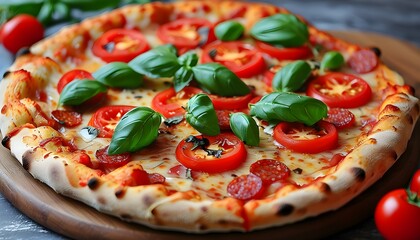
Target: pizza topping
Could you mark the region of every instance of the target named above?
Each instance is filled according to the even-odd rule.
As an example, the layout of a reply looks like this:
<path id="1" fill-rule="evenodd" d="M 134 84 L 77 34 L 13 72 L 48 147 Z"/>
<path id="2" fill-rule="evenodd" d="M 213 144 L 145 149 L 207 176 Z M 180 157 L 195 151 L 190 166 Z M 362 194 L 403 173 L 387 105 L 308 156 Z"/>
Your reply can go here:
<path id="1" fill-rule="evenodd" d="M 109 146 L 105 147 L 97 150 L 95 154 L 96 157 L 98 161 L 98 165 L 100 169 L 106 171 L 104 172 L 109 172 L 114 170 L 125 165 L 129 162 L 131 161 L 131 155 L 128 153 L 109 155 L 108 152 Z"/>
<path id="2" fill-rule="evenodd" d="M 85 102 L 98 94 L 107 92 L 106 86 L 101 83 L 97 81 L 93 81 L 79 80 L 76 79 L 65 86 L 63 90 L 60 95 L 59 104 L 68 105 L 79 105 Z"/>
<path id="3" fill-rule="evenodd" d="M 335 70 L 340 68 L 345 62 L 345 60 L 343 56 L 340 52 L 334 51 L 330 51 L 326 53 L 325 54 L 322 59 L 320 66 L 320 71 L 323 72 L 326 70 Z"/>
<path id="4" fill-rule="evenodd" d="M 158 135 L 162 119 L 161 115 L 153 110 L 147 107 L 136 107 L 125 114 L 118 123 L 112 136 L 111 142 L 109 146 L 108 153 L 109 155 L 119 154 L 127 152 L 134 152 L 139 150 L 149 145 L 154 142 Z"/>
<path id="5" fill-rule="evenodd" d="M 256 162 L 254 162 L 250 167 L 250 172 L 255 175 L 261 178 L 261 179 L 265 185 L 269 185 L 277 181 L 283 180 L 287 179 L 290 175 L 290 169 L 283 163 L 277 160 L 271 159 L 263 159 Z"/>
<path id="6" fill-rule="evenodd" d="M 188 102 L 186 110 L 187 112 L 186 117 L 186 121 L 193 127 L 198 131 L 206 135 L 214 136 L 220 134 L 220 128 L 217 121 L 217 116 L 212 103 L 210 99 L 207 95 L 203 94 L 197 94 L 191 98 Z"/>
<path id="7" fill-rule="evenodd" d="M 39 144 L 40 147 L 45 147 L 46 149 L 53 150 L 56 152 L 74 152 L 77 150 L 77 146 L 75 145 L 73 141 L 70 141 L 62 137 L 54 136 L 56 137 L 47 138 L 41 141 Z"/>
<path id="8" fill-rule="evenodd" d="M 154 96 L 152 100 L 151 107 L 156 111 L 163 115 L 166 118 L 170 118 L 178 116 L 182 116 L 186 113 L 183 107 L 190 98 L 199 93 L 203 92 L 201 89 L 193 87 L 185 87 L 177 93 L 174 88 L 169 88 L 160 92 Z"/>
<path id="9" fill-rule="evenodd" d="M 72 111 L 62 110 L 55 110 L 51 112 L 51 114 L 52 118 L 60 124 L 65 126 L 66 127 L 75 127 L 81 124 L 82 120 L 82 116 L 80 113 Z"/>
<path id="10" fill-rule="evenodd" d="M 260 101 L 253 105 L 251 105 L 251 115 L 270 122 L 277 122 L 281 121 L 292 122 L 300 122 L 308 125 L 312 125 L 327 116 L 327 106 L 322 102 L 316 99 L 309 97 L 287 92 L 275 92 L 264 96 Z"/>
<path id="11" fill-rule="evenodd" d="M 231 133 L 222 133 L 216 136 L 206 136 L 205 141 L 203 136 L 196 136 L 185 139 L 179 143 L 176 149 L 176 158 L 182 165 L 195 171 L 200 171 L 210 173 L 217 173 L 235 169 L 246 160 L 247 152 L 245 146 L 240 139 Z M 206 146 L 204 149 L 200 146 Z M 202 139 L 203 141 L 197 141 Z"/>
<path id="12" fill-rule="evenodd" d="M 67 72 L 62 76 L 58 82 L 57 87 L 58 94 L 59 93 L 61 93 L 66 85 L 74 80 L 78 79 L 81 80 L 87 79 L 90 80 L 94 80 L 94 79 L 91 73 L 87 71 L 80 69 L 74 69 L 72 70 Z"/>
<path id="13" fill-rule="evenodd" d="M 265 189 L 263 186 L 263 182 L 260 177 L 257 176 L 253 174 L 247 174 L 249 175 L 245 175 L 239 176 L 235 178 L 229 183 L 227 187 L 227 191 L 231 197 L 241 200 L 247 201 L 248 200 L 260 198 L 263 194 Z"/>
<path id="14" fill-rule="evenodd" d="M 284 47 L 298 47 L 304 45 L 307 41 L 308 43 L 309 35 L 308 27 L 295 16 L 291 14 L 278 14 L 268 17 L 264 18 L 259 21 L 252 27 L 251 32 L 251 36 L 258 40 L 274 45 L 278 45 Z"/>
<path id="15" fill-rule="evenodd" d="M 240 139 L 246 144 L 250 146 L 258 146 L 260 141 L 259 134 L 259 130 L 258 126 L 253 118 L 248 115 L 244 113 L 239 112 L 237 113 L 233 113 L 230 117 L 230 127 L 235 135 Z"/>
<path id="16" fill-rule="evenodd" d="M 138 55 L 150 49 L 150 47 L 146 39 L 143 34 L 136 30 L 122 29 L 113 29 L 106 32 L 99 38 L 94 42 L 92 49 L 93 54 L 99 57 L 106 62 L 113 62 L 117 61 L 122 62 L 128 62 Z"/>
<path id="17" fill-rule="evenodd" d="M 164 120 L 164 124 L 169 127 L 179 124 L 184 120 L 184 116 L 182 115 L 180 116 L 175 116 Z"/>
<path id="18" fill-rule="evenodd" d="M 99 130 L 98 137 L 111 138 L 114 132 L 115 128 L 117 124 L 124 115 L 129 111 L 134 108 L 133 106 L 117 105 L 112 106 L 108 106 L 100 108 L 94 113 L 88 124 L 88 125 L 93 127 Z"/>
<path id="19" fill-rule="evenodd" d="M 101 67 L 93 73 L 93 77 L 98 81 L 109 87 L 121 88 L 125 88 L 130 89 L 137 88 L 143 85 L 143 76 L 132 69 L 126 63 L 120 62 L 113 62 L 105 65 Z"/>
<path id="20" fill-rule="evenodd" d="M 79 132 L 79 134 L 85 142 L 90 142 L 94 139 L 99 135 L 99 129 L 93 127 L 87 126 L 85 127 L 83 127 Z"/>
<path id="21" fill-rule="evenodd" d="M 252 90 L 251 92 L 247 94 L 242 96 L 227 97 L 223 97 L 216 95 L 212 94 L 208 94 L 216 110 L 238 110 L 247 109 L 248 107 L 249 102 L 254 98 L 254 93 Z"/>
<path id="22" fill-rule="evenodd" d="M 348 60 L 348 64 L 355 72 L 363 74 L 364 73 L 368 73 L 372 71 L 378 66 L 379 62 L 379 60 L 377 56 L 374 51 L 367 49 L 363 49 L 353 53 Z"/>
<path id="23" fill-rule="evenodd" d="M 168 174 L 188 179 L 193 180 L 197 179 L 199 175 L 199 172 L 195 171 L 193 171 L 190 169 L 189 169 L 182 165 L 176 165 L 168 170 Z"/>
<path id="24" fill-rule="evenodd" d="M 332 149 L 336 147 L 338 142 L 338 134 L 336 129 L 334 125 L 330 123 L 323 121 L 319 121 L 315 126 L 311 127 L 306 126 L 301 123 L 293 123 L 281 122 L 275 127 L 273 136 L 276 141 L 288 149 L 298 152 L 305 153 L 317 153 Z"/>
<path id="25" fill-rule="evenodd" d="M 288 64 L 280 69 L 274 76 L 272 82 L 273 91 L 274 90 L 281 92 L 293 92 L 299 90 L 308 79 L 312 72 L 311 66 L 307 62 L 302 60 L 298 60 Z"/>
<path id="26" fill-rule="evenodd" d="M 306 59 L 310 58 L 313 54 L 311 48 L 305 45 L 296 47 L 277 47 L 257 40 L 255 44 L 258 50 L 278 60 L 293 60 Z"/>
<path id="27" fill-rule="evenodd" d="M 322 101 L 330 107 L 353 108 L 359 107 L 365 104 L 370 101 L 372 94 L 371 89 L 367 82 L 363 80 L 363 79 L 353 75 L 342 73 L 328 73 L 328 74 L 321 76 L 310 82 L 306 92 L 308 96 L 313 97 Z"/>
<path id="28" fill-rule="evenodd" d="M 176 92 L 180 91 L 184 88 L 189 85 L 189 84 L 193 79 L 193 74 L 192 67 L 196 66 L 198 62 L 198 55 L 193 52 L 188 52 L 178 57 L 178 61 L 182 66 L 176 71 L 174 76 L 173 83 Z"/>
<path id="29" fill-rule="evenodd" d="M 355 123 L 355 117 L 353 113 L 347 109 L 341 108 L 330 108 L 328 111 L 328 115 L 325 121 L 329 122 L 335 125 L 338 129 L 342 129 L 352 127 Z"/>
<path id="30" fill-rule="evenodd" d="M 248 78 L 258 74 L 265 69 L 265 62 L 262 54 L 249 44 L 244 43 L 240 41 L 224 42 L 220 41 L 216 41 L 206 46 L 203 50 L 202 59 L 201 59 L 203 63 L 216 62 L 224 65 L 239 77 L 244 78 Z"/>
<path id="31" fill-rule="evenodd" d="M 218 24 L 215 28 L 215 34 L 217 38 L 223 41 L 233 41 L 239 39 L 243 34 L 245 30 L 244 26 L 240 23 L 238 21 L 230 20 Z"/>

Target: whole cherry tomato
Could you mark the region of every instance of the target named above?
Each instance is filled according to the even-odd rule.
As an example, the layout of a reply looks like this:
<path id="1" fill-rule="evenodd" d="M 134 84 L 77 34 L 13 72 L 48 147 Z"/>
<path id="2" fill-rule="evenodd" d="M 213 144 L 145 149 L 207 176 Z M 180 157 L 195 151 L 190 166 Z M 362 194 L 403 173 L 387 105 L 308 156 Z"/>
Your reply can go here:
<path id="1" fill-rule="evenodd" d="M 379 231 L 386 239 L 391 240 L 401 239 L 408 240 L 420 239 L 420 205 L 419 201 L 411 192 L 404 189 L 398 189 L 390 192 L 383 196 L 376 207 L 375 214 L 375 222 Z"/>
<path id="2" fill-rule="evenodd" d="M 417 193 L 418 196 L 420 196 L 420 169 L 418 169 L 413 176 L 410 184 L 410 190 L 415 193 Z"/>
<path id="3" fill-rule="evenodd" d="M 22 14 L 16 16 L 8 21 L 1 27 L 0 32 L 0 41 L 7 50 L 14 54 L 16 54 L 20 49 L 24 47 L 28 47 L 42 39 L 44 36 L 44 29 L 41 23 L 34 17 L 30 15 Z"/>

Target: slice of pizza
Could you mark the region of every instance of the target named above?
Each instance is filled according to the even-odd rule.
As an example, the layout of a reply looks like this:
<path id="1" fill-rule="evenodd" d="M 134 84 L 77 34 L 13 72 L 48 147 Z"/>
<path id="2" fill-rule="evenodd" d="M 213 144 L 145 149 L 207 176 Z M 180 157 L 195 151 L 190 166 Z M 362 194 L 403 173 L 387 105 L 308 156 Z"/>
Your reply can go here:
<path id="1" fill-rule="evenodd" d="M 304 19 L 282 8 L 266 4 L 229 1 L 188 1 L 127 6 L 68 27 L 34 45 L 27 54 L 18 57 L 0 83 L 0 127 L 3 138 L 2 143 L 33 177 L 43 182 L 59 193 L 78 200 L 102 212 L 130 221 L 156 228 L 199 233 L 223 231 L 249 231 L 288 224 L 340 208 L 381 178 L 405 150 L 420 112 L 418 100 L 399 74 L 390 69 L 381 61 L 379 49 L 362 47 L 341 40 L 312 26 Z"/>

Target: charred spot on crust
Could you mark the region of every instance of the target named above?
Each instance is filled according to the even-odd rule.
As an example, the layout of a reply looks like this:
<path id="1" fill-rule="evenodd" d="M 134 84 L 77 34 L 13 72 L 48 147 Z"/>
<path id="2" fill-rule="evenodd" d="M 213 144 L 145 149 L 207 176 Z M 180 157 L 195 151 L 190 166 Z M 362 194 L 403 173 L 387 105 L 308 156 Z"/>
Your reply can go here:
<path id="1" fill-rule="evenodd" d="M 19 49 L 17 53 L 16 54 L 16 58 L 22 56 L 32 53 L 30 52 L 30 48 L 28 47 L 24 47 L 20 49 Z"/>
<path id="2" fill-rule="evenodd" d="M 391 152 L 391 155 L 394 160 L 397 160 L 398 159 L 398 155 L 396 151 L 395 150 Z"/>
<path id="3" fill-rule="evenodd" d="M 61 173 L 60 175 L 59 167 L 55 165 L 51 167 L 50 170 L 50 175 L 52 180 L 53 178 L 53 181 L 59 181 L 60 179 Z"/>
<path id="4" fill-rule="evenodd" d="M 106 202 L 106 198 L 100 196 L 99 198 L 98 196 L 98 202 L 103 205 L 105 205 L 107 201 Z"/>
<path id="5" fill-rule="evenodd" d="M 371 47 L 370 49 L 374 52 L 377 57 L 380 58 L 382 54 L 381 49 L 377 47 Z"/>
<path id="6" fill-rule="evenodd" d="M 353 167 L 352 169 L 351 167 L 351 171 L 353 175 L 354 175 L 357 180 L 361 182 L 365 180 L 366 176 L 366 171 L 361 168 L 357 167 Z"/>
<path id="7" fill-rule="evenodd" d="M 89 179 L 87 183 L 88 187 L 92 190 L 95 190 L 99 187 L 100 183 L 98 178 L 94 177 L 93 177 Z"/>
<path id="8" fill-rule="evenodd" d="M 331 188 L 327 183 L 323 182 L 319 182 L 318 187 L 319 185 L 319 190 L 324 193 L 329 193 L 331 192 Z"/>
<path id="9" fill-rule="evenodd" d="M 8 71 L 5 71 L 3 75 L 3 78 L 5 78 L 12 72 Z"/>
<path id="10" fill-rule="evenodd" d="M 122 214 L 119 216 L 123 219 L 130 220 L 132 219 L 132 216 L 129 214 L 126 213 Z"/>
<path id="11" fill-rule="evenodd" d="M 31 156 L 33 152 L 30 150 L 29 150 L 25 152 L 22 157 L 22 165 L 25 170 L 29 171 L 29 170 L 31 166 L 32 161 L 32 157 Z"/>
<path id="12" fill-rule="evenodd" d="M 11 137 L 7 135 L 2 139 L 2 144 L 5 148 L 10 149 L 10 141 Z"/>
<path id="13" fill-rule="evenodd" d="M 278 210 L 277 213 L 278 216 L 286 216 L 291 214 L 294 210 L 294 206 L 290 204 L 286 204 L 288 203 L 280 205 Z"/>
<path id="14" fill-rule="evenodd" d="M 115 191 L 115 196 L 119 199 L 123 198 L 125 194 L 125 192 L 126 192 L 124 188 L 120 188 Z"/>

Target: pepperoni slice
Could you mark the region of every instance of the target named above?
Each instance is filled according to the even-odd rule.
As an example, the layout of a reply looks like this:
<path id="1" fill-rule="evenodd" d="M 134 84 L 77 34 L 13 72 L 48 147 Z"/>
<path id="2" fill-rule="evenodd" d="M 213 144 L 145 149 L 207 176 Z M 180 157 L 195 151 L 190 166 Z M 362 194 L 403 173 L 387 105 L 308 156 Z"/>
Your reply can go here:
<path id="1" fill-rule="evenodd" d="M 95 155 L 98 160 L 99 168 L 108 171 L 106 170 L 111 171 L 117 168 L 125 165 L 129 162 L 131 161 L 131 155 L 128 153 L 119 154 L 113 155 L 108 155 L 107 151 L 109 146 L 100 149 L 96 151 Z"/>
<path id="2" fill-rule="evenodd" d="M 233 112 L 229 110 L 216 110 L 216 114 L 218 119 L 218 123 L 222 131 L 223 130 L 230 130 L 230 114 Z"/>
<path id="3" fill-rule="evenodd" d="M 160 184 L 165 182 L 166 180 L 166 178 L 162 175 L 158 173 L 149 173 L 148 176 L 150 184 Z"/>
<path id="4" fill-rule="evenodd" d="M 261 196 L 264 191 L 263 184 L 263 182 L 260 177 L 257 176 L 253 174 L 249 174 L 247 175 L 243 175 L 235 178 L 228 184 L 227 189 L 227 193 L 234 198 L 241 200 L 246 200 L 255 199 Z"/>
<path id="5" fill-rule="evenodd" d="M 276 181 L 283 180 L 289 177 L 290 175 L 290 169 L 283 163 L 279 161 L 272 159 L 263 159 L 253 163 L 250 167 L 250 172 L 255 175 L 261 178 L 261 179 L 265 185 L 269 185 Z"/>
<path id="6" fill-rule="evenodd" d="M 82 116 L 80 113 L 72 111 L 62 110 L 55 110 L 51 112 L 51 115 L 53 119 L 62 125 L 63 125 L 66 127 L 75 127 L 81 124 L 82 122 Z"/>
<path id="7" fill-rule="evenodd" d="M 366 73 L 370 72 L 376 68 L 378 64 L 378 58 L 374 51 L 367 49 L 363 49 L 353 53 L 350 57 L 348 61 L 348 65 L 355 71 L 358 73 Z"/>
<path id="8" fill-rule="evenodd" d="M 347 109 L 341 108 L 332 108 L 328 110 L 328 117 L 324 120 L 331 123 L 336 126 L 335 127 L 339 129 L 343 129 L 348 128 L 353 126 L 355 122 L 355 117 L 353 113 Z"/>

